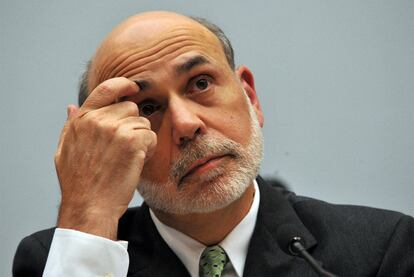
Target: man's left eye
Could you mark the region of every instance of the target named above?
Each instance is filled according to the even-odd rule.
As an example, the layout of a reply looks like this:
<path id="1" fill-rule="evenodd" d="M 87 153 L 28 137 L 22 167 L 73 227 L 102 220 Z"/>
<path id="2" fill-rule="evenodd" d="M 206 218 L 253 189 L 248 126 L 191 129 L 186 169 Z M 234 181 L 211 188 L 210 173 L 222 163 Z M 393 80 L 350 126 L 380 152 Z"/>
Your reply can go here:
<path id="1" fill-rule="evenodd" d="M 196 81 L 196 85 L 198 89 L 203 90 L 207 88 L 209 84 L 209 81 L 206 79 L 200 79 Z"/>
<path id="2" fill-rule="evenodd" d="M 206 75 L 202 75 L 194 79 L 191 83 L 190 88 L 190 92 L 196 92 L 203 91 L 209 88 L 209 87 L 211 83 L 211 77 L 210 77 Z"/>

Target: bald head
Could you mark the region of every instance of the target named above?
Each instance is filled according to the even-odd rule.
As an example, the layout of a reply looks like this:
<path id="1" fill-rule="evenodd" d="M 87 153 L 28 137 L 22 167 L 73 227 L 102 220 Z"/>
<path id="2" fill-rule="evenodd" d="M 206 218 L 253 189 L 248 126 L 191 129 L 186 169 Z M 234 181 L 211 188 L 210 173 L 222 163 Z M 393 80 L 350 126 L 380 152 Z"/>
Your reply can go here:
<path id="1" fill-rule="evenodd" d="M 145 52 L 162 52 L 167 44 L 165 41 L 170 36 L 179 35 L 178 38 L 184 41 L 192 37 L 196 36 L 198 40 L 204 43 L 210 43 L 210 46 L 215 47 L 226 59 L 229 67 L 233 70 L 235 69 L 234 56 L 233 50 L 229 40 L 221 29 L 216 25 L 202 18 L 194 17 L 190 17 L 170 12 L 156 11 L 158 12 L 148 12 L 135 15 L 127 19 L 117 26 L 104 40 L 98 48 L 92 60 L 89 62 L 85 71 L 81 78 L 79 93 L 79 105 L 82 105 L 89 92 L 101 82 L 112 77 L 122 76 L 129 77 L 124 74 L 129 72 L 130 74 L 137 73 L 130 70 L 134 65 L 127 59 L 123 58 L 131 54 L 136 56 L 145 53 L 141 56 L 146 57 Z M 170 38 L 169 43 L 173 42 Z"/>

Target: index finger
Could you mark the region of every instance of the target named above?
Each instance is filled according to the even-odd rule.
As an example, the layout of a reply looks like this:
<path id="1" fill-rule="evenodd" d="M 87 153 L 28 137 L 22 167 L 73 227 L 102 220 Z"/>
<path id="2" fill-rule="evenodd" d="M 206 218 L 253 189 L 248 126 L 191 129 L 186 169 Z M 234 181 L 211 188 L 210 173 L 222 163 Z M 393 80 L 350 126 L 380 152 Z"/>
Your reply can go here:
<path id="1" fill-rule="evenodd" d="M 92 110 L 98 109 L 112 104 L 117 102 L 120 98 L 138 93 L 139 87 L 135 82 L 128 79 L 124 77 L 117 77 L 106 80 L 97 86 L 90 94 L 87 98 L 84 103 L 80 108 L 80 111 L 86 112 Z"/>

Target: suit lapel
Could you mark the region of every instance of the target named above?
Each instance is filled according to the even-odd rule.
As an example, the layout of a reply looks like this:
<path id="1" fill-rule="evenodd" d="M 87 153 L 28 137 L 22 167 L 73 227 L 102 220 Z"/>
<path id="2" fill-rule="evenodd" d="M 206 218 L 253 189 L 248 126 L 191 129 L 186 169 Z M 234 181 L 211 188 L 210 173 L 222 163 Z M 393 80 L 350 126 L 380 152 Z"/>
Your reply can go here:
<path id="1" fill-rule="evenodd" d="M 176 255 L 167 245 L 158 232 L 150 216 L 148 206 L 144 203 L 142 207 L 138 209 L 130 216 L 127 215 L 122 218 L 120 225 L 121 227 L 118 235 L 119 239 L 128 241 L 128 250 L 130 262 L 128 272 L 128 276 L 132 276 L 136 277 L 141 276 L 190 276 L 185 267 Z M 121 224 L 123 222 L 128 224 Z"/>
<path id="2" fill-rule="evenodd" d="M 255 229 L 250 243 L 244 271 L 244 276 L 284 276 L 288 274 L 300 276 L 300 272 L 308 271 L 309 267 L 302 259 L 288 255 L 282 251 L 277 242 L 276 236 L 278 228 L 285 224 L 294 224 L 306 243 L 306 249 L 313 248 L 316 244 L 316 240 L 303 224 L 287 199 L 278 188 L 271 187 L 259 176 L 257 179 L 260 191 L 260 204 Z"/>

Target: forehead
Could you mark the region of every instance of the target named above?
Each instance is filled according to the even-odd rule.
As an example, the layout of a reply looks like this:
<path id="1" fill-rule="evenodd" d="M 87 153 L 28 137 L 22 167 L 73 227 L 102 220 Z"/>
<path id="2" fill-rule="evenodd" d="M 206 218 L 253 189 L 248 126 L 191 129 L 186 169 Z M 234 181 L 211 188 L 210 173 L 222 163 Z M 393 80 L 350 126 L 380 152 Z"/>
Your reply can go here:
<path id="1" fill-rule="evenodd" d="M 210 61 L 214 61 L 221 64 L 228 64 L 221 44 L 217 37 L 205 27 L 190 19 L 180 20 L 168 18 L 160 21 L 148 20 L 134 22 L 117 28 L 108 37 L 99 48 L 94 58 L 90 78 L 90 87 L 94 87 L 99 83 L 107 79 L 119 76 L 130 77 L 155 68 L 186 58 L 186 56 L 198 54 L 204 56 Z"/>

